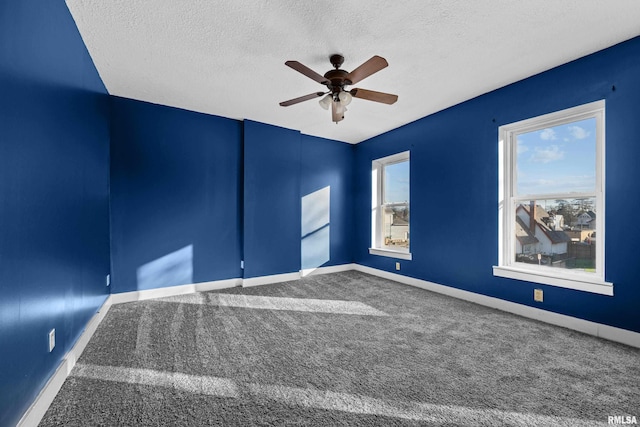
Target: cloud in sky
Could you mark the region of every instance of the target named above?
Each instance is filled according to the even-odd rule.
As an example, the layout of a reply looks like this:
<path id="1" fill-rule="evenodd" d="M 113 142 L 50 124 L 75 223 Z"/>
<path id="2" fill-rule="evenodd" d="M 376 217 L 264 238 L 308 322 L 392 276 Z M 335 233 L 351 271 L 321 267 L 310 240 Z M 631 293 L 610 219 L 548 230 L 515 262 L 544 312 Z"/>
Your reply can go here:
<path id="1" fill-rule="evenodd" d="M 590 134 L 590 132 L 579 126 L 569 126 L 568 128 L 570 133 L 574 138 L 579 140 L 587 138 Z"/>
<path id="2" fill-rule="evenodd" d="M 405 176 L 397 177 L 394 176 L 393 178 L 396 183 L 409 183 L 410 181 L 409 177 Z"/>
<path id="3" fill-rule="evenodd" d="M 533 186 L 537 187 L 546 186 L 556 185 L 558 183 L 557 182 L 553 180 L 543 179 L 537 179 L 535 180 L 522 182 L 521 186 L 525 187 L 529 186 Z"/>
<path id="4" fill-rule="evenodd" d="M 518 192 L 528 194 L 570 193 L 581 192 L 589 192 L 595 190 L 595 175 L 574 176 L 568 175 L 560 175 L 550 179 L 543 178 L 531 179 L 523 179 L 518 181 Z"/>
<path id="5" fill-rule="evenodd" d="M 546 128 L 540 132 L 540 138 L 543 140 L 553 140 L 557 139 L 556 133 L 553 129 L 549 128 Z"/>
<path id="6" fill-rule="evenodd" d="M 534 153 L 530 158 L 531 161 L 538 163 L 548 163 L 554 161 L 560 160 L 564 158 L 564 151 L 562 151 L 558 145 L 551 145 L 544 148 L 536 147 Z"/>
<path id="7" fill-rule="evenodd" d="M 518 156 L 521 155 L 526 152 L 530 149 L 526 146 L 524 141 L 519 138 L 517 140 L 517 154 Z"/>

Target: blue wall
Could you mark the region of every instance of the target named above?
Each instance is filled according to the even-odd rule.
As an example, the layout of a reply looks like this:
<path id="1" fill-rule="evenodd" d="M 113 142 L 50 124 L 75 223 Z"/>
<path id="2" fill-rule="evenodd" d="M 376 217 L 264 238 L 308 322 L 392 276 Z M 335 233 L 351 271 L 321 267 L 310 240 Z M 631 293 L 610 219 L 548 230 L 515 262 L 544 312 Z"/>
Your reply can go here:
<path id="1" fill-rule="evenodd" d="M 299 197 L 300 179 L 300 132 L 252 121 L 244 120 L 244 277 L 248 278 L 261 276 L 296 272 L 300 271 L 300 201 Z"/>
<path id="2" fill-rule="evenodd" d="M 71 16 L 63 1 L 20 0 L 0 2 L 0 358 L 0 426 L 15 424 L 59 364 L 63 355 L 71 348 L 87 322 L 106 298 L 105 276 L 109 271 L 109 209 L 108 186 L 109 142 L 109 111 L 108 96 L 88 54 Z M 56 328 L 56 346 L 52 353 L 47 352 L 47 334 L 51 328 Z"/>
<path id="3" fill-rule="evenodd" d="M 331 231 L 327 259 L 315 267 L 351 263 L 351 240 L 347 237 L 351 226 L 351 210 L 353 145 L 325 139 L 305 136 L 296 131 L 247 120 L 243 122 L 137 101 L 113 97 L 112 101 L 111 197 L 112 292 L 116 293 L 207 281 L 298 272 L 301 267 L 301 199 L 305 194 L 330 186 Z M 240 267 L 240 259 L 245 261 L 244 273 Z"/>
<path id="4" fill-rule="evenodd" d="M 351 227 L 351 204 L 353 173 L 352 169 L 353 145 L 331 140 L 303 135 L 296 131 L 266 124 L 244 120 L 244 274 L 245 278 L 297 272 L 303 267 L 310 267 L 301 259 L 302 231 L 302 222 L 309 219 L 303 215 L 301 207 L 303 196 L 326 188 L 331 202 L 326 204 L 330 207 L 330 233 L 325 241 L 313 241 L 312 246 L 327 244 L 325 257 L 312 266 L 317 267 L 352 263 L 351 241 L 348 237 Z"/>
<path id="5" fill-rule="evenodd" d="M 411 150 L 411 243 L 412 261 L 402 261 L 401 274 L 605 324 L 640 332 L 640 287 L 638 283 L 640 252 L 634 218 L 640 207 L 640 198 L 635 197 L 640 176 L 637 160 L 640 156 L 640 78 L 640 37 L 468 101 L 356 145 L 356 209 L 357 245 L 353 255 L 357 263 L 393 272 L 396 259 L 369 255 L 370 235 L 371 160 L 405 150 Z M 498 231 L 497 213 L 498 193 L 498 126 L 586 103 L 606 99 L 606 280 L 614 283 L 615 296 L 611 297 L 492 276 L 492 266 L 497 265 Z M 533 287 L 545 289 L 544 304 L 533 304 Z"/>
<path id="6" fill-rule="evenodd" d="M 328 260 L 320 265 L 313 256 L 305 258 L 303 252 L 302 268 L 311 268 L 353 263 L 353 241 L 352 237 L 353 229 L 353 183 L 354 177 L 353 166 L 355 146 L 350 144 L 301 134 L 301 150 L 300 169 L 301 173 L 300 192 L 300 198 L 319 191 L 327 190 L 330 195 L 329 211 L 330 227 L 328 238 L 329 244 L 328 248 L 329 256 Z M 304 214 L 302 219 L 303 223 L 308 220 Z"/>
<path id="7" fill-rule="evenodd" d="M 242 122 L 153 104 L 114 97 L 112 103 L 111 192 L 112 261 L 112 292 L 122 292 L 241 277 L 241 248 Z"/>

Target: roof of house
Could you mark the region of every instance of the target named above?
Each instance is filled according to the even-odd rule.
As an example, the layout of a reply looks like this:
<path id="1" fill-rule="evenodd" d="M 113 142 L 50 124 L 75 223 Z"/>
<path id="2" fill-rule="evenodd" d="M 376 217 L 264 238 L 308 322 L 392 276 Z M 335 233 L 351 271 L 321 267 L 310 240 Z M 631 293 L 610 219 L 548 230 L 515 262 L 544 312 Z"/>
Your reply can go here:
<path id="1" fill-rule="evenodd" d="M 571 238 L 563 231 L 557 231 L 553 230 L 547 225 L 543 219 L 550 216 L 548 212 L 539 205 L 536 205 L 535 214 L 535 219 L 538 226 L 549 239 L 553 244 L 561 243 L 566 242 L 570 242 Z M 529 206 L 524 205 L 520 205 L 517 209 L 523 209 L 529 216 Z M 529 227 L 530 226 L 523 221 L 522 220 L 520 226 L 530 233 Z"/>
<path id="2" fill-rule="evenodd" d="M 557 243 L 570 242 L 571 238 L 563 231 L 557 231 L 545 229 L 542 229 L 545 233 L 550 239 L 554 244 Z"/>
<path id="3" fill-rule="evenodd" d="M 394 226 L 406 226 L 409 224 L 407 220 L 397 217 L 399 216 L 394 216 L 393 221 L 391 225 Z"/>
<path id="4" fill-rule="evenodd" d="M 531 232 L 528 227 L 520 217 L 516 216 L 516 239 L 524 246 L 526 245 L 538 243 L 539 241 Z"/>
<path id="5" fill-rule="evenodd" d="M 595 212 L 594 212 L 591 210 L 587 211 L 582 211 L 579 215 L 586 214 L 592 219 L 590 220 L 595 220 L 596 216 Z"/>

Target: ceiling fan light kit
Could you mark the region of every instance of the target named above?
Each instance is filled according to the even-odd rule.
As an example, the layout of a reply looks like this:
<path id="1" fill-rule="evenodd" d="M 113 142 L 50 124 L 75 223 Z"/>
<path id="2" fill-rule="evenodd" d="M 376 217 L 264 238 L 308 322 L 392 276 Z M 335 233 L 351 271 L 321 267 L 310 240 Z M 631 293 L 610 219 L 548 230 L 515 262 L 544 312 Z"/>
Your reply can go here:
<path id="1" fill-rule="evenodd" d="M 327 87 L 328 92 L 317 92 L 282 102 L 278 105 L 288 106 L 326 95 L 319 102 L 320 106 L 327 111 L 331 105 L 332 121 L 336 123 L 344 119 L 344 114 L 347 110 L 346 106 L 350 104 L 353 97 L 388 104 L 394 104 L 399 96 L 386 93 L 356 88 L 348 90 L 344 87 L 352 85 L 388 66 L 388 62 L 380 56 L 374 56 L 355 69 L 350 73 L 340 68 L 344 61 L 344 56 L 335 54 L 330 57 L 330 62 L 335 68 L 327 72 L 323 76 L 319 74 L 297 61 L 285 61 L 286 65 L 317 82 Z"/>
<path id="2" fill-rule="evenodd" d="M 339 101 L 345 106 L 349 105 L 349 104 L 352 100 L 352 96 L 350 93 L 350 92 L 343 91 L 338 94 Z"/>
<path id="3" fill-rule="evenodd" d="M 326 96 L 319 101 L 319 104 L 323 109 L 328 110 L 328 109 L 332 102 L 333 101 L 332 96 L 331 94 L 327 94 Z"/>

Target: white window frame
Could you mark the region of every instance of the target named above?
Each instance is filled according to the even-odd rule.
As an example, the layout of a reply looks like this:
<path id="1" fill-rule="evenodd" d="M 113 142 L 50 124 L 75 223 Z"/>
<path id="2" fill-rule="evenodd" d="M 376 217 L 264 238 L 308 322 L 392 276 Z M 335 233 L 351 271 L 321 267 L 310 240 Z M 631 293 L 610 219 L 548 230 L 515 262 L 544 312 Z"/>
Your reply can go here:
<path id="1" fill-rule="evenodd" d="M 372 225 L 371 234 L 371 246 L 369 249 L 369 254 L 408 260 L 412 260 L 412 255 L 410 251 L 411 240 L 409 238 L 409 248 L 405 249 L 398 248 L 394 250 L 384 246 L 382 229 L 384 206 L 383 202 L 384 182 L 384 167 L 394 164 L 406 161 L 410 161 L 410 152 L 409 150 L 372 161 L 372 206 L 371 204 L 372 212 L 371 221 Z M 411 228 L 411 219 L 409 222 L 409 231 Z M 408 204 L 410 208 L 410 200 Z"/>
<path id="2" fill-rule="evenodd" d="M 498 211 L 499 231 L 498 266 L 493 266 L 493 275 L 497 276 L 606 295 L 613 296 L 613 284 L 605 280 L 605 102 L 602 100 L 540 116 L 499 127 L 499 198 Z M 540 199 L 542 195 L 516 195 L 517 135 L 590 118 L 596 118 L 596 180 L 595 193 L 573 194 L 569 198 L 595 197 L 597 242 L 596 249 L 596 272 L 575 271 L 532 264 L 516 263 L 515 258 L 515 212 L 519 203 L 525 200 Z M 568 194 L 544 194 L 544 199 L 566 199 Z"/>

